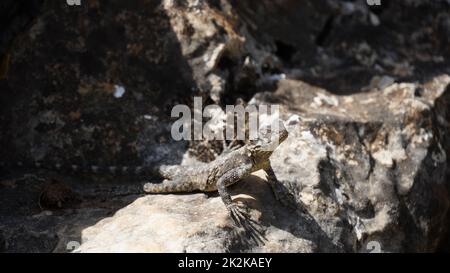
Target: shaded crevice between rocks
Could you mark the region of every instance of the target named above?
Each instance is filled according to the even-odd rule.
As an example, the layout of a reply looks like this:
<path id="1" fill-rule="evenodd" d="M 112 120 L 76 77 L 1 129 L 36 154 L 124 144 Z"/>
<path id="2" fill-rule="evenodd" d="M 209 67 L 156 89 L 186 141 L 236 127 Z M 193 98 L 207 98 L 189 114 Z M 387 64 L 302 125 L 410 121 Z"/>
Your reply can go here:
<path id="1" fill-rule="evenodd" d="M 339 221 L 336 225 L 337 229 L 339 224 L 343 225 L 339 241 L 342 242 L 340 249 L 346 252 L 358 252 L 362 250 L 367 239 L 367 235 L 363 234 L 363 238 L 358 238 L 356 231 L 358 223 L 358 219 L 370 219 L 375 217 L 375 210 L 369 199 L 363 209 L 357 209 L 347 202 L 351 201 L 349 198 L 344 189 L 340 189 L 339 183 L 345 183 L 341 180 L 347 181 L 347 183 L 362 183 L 352 178 L 350 173 L 347 173 L 345 167 L 339 167 L 340 163 L 331 157 L 330 149 L 328 150 L 326 159 L 320 160 L 318 164 L 318 170 L 320 177 L 319 182 L 319 186 L 324 194 L 332 199 L 337 204 L 341 207 L 338 214 L 339 216 Z M 336 175 L 338 171 L 342 177 L 338 178 Z M 337 194 L 338 190 L 340 194 L 339 198 Z"/>
<path id="2" fill-rule="evenodd" d="M 417 251 L 424 252 L 428 252 L 436 250 L 441 242 L 442 238 L 441 234 L 448 232 L 448 228 L 445 224 L 447 220 L 438 216 L 443 210 L 448 212 L 443 214 L 447 216 L 449 209 L 449 203 L 440 203 L 443 199 L 437 197 L 442 196 L 448 196 L 449 193 L 446 188 L 445 181 L 442 170 L 445 172 L 445 167 L 441 165 L 439 166 L 434 166 L 431 149 L 424 159 L 414 179 L 414 183 L 409 193 L 405 196 L 399 195 L 401 206 L 401 212 L 405 217 L 404 222 L 406 229 L 402 231 L 405 237 L 404 246 L 406 251 L 411 252 Z M 421 221 L 428 221 L 433 229 L 429 230 L 422 225 Z M 421 198 L 430 200 L 433 202 L 428 205 L 421 204 Z M 430 181 L 442 181 L 438 184 L 428 182 Z"/>

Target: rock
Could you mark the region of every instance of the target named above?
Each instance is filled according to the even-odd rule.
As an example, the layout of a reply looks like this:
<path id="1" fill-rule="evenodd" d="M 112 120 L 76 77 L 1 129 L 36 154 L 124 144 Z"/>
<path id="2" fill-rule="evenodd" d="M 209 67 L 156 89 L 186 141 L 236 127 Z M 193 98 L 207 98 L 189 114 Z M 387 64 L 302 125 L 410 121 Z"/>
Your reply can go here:
<path id="1" fill-rule="evenodd" d="M 11 44 L 9 71 L 5 80 L 0 82 L 1 95 L 0 118 L 3 132 L 0 137 L 3 148 L 0 156 L 19 160 L 56 162 L 57 161 L 78 162 L 88 158 L 83 164 L 104 165 L 150 165 L 163 159 L 168 162 L 179 163 L 186 148 L 186 143 L 174 143 L 170 137 L 170 111 L 173 105 L 185 102 L 182 97 L 192 97 L 197 89 L 190 66 L 183 57 L 181 48 L 165 10 L 160 7 L 161 0 L 128 2 L 116 1 L 106 4 L 95 1 L 87 1 L 80 7 L 71 7 L 64 1 L 29 1 L 42 3 L 37 15 L 33 13 L 34 23 L 27 29 L 22 28 L 20 39 Z M 16 4 L 27 11 L 26 4 Z M 149 115 L 154 116 L 150 121 L 144 117 Z"/>
<path id="2" fill-rule="evenodd" d="M 278 1 L 260 1 L 256 3 L 237 1 L 218 1 L 214 2 L 193 0 L 185 1 L 171 1 L 167 0 L 162 3 L 180 43 L 183 55 L 189 60 L 189 64 L 193 69 L 193 75 L 199 89 L 204 93 L 209 94 L 211 99 L 217 103 L 234 103 L 233 99 L 237 97 L 249 99 L 257 87 L 255 83 L 271 77 L 281 69 L 283 60 L 289 61 L 296 52 L 302 52 L 302 57 L 309 58 L 314 50 L 315 43 L 314 39 L 320 32 L 325 24 L 327 16 L 331 15 L 331 11 L 327 8 L 326 1 L 292 1 L 288 0 Z M 297 32 L 297 25 L 302 26 L 303 31 Z M 307 24 L 310 19 L 315 24 Z"/>
<path id="3" fill-rule="evenodd" d="M 216 195 L 208 197 L 204 193 L 179 195 L 151 195 L 139 198 L 130 205 L 82 232 L 82 245 L 74 252 L 256 252 L 311 252 L 323 250 L 334 251 L 333 245 L 329 244 L 326 249 L 327 240 L 320 228 L 311 220 L 309 215 L 287 210 L 275 200 L 268 184 L 261 178 L 255 175 L 246 179 L 232 188 L 232 194 L 235 202 L 242 202 L 251 208 L 251 218 L 259 223 L 257 228 L 261 234 L 256 233 L 254 240 L 242 229 L 235 228 L 220 197 Z M 290 221 L 294 216 L 297 221 Z M 324 244 L 319 248 L 318 243 Z"/>
<path id="4" fill-rule="evenodd" d="M 448 125 L 443 126 L 439 121 L 448 119 L 446 107 L 437 101 L 448 101 L 450 76 L 444 75 L 433 79 L 423 85 L 424 93 L 422 97 L 414 97 L 417 85 L 408 83 L 393 84 L 379 92 L 375 91 L 363 94 L 339 97 L 339 107 L 311 107 L 315 94 L 327 94 L 324 90 L 312 87 L 302 82 L 282 81 L 276 93 L 267 95 L 270 102 L 275 97 L 281 98 L 287 113 L 301 113 L 309 122 L 292 133 L 286 142 L 277 149 L 271 159 L 278 178 L 308 211 L 333 241 L 341 243 L 344 250 L 363 252 L 370 241 L 375 241 L 381 245 L 382 251 L 395 252 L 428 252 L 435 251 L 446 235 L 445 225 L 449 208 L 448 158 L 449 154 Z"/>
<path id="5" fill-rule="evenodd" d="M 288 209 L 274 199 L 270 190 L 262 178 L 252 177 L 233 187 L 234 202 L 241 201 L 250 206 L 252 218 L 261 225 L 261 241 L 251 241 L 248 234 L 234 228 L 219 197 L 208 197 L 204 194 L 182 195 L 159 195 L 142 197 L 114 215 L 83 231 L 80 252 L 229 252 L 368 252 L 375 243 L 384 252 L 431 252 L 436 250 L 446 235 L 446 224 L 450 203 L 447 162 L 449 141 L 443 137 L 449 133 L 449 125 L 443 126 L 438 120 L 449 119 L 438 101 L 449 96 L 450 75 L 442 75 L 423 85 L 424 91 L 422 97 L 415 97 L 416 84 L 404 83 L 394 84 L 382 90 L 336 98 L 340 105 L 324 105 L 320 108 L 311 105 L 317 95 L 330 96 L 326 91 L 298 81 L 282 80 L 276 93 L 256 94 L 257 103 L 279 99 L 286 117 L 298 113 L 305 122 L 291 130 L 289 137 L 272 155 L 271 160 L 275 172 L 287 192 L 294 196 L 298 206 L 298 211 Z"/>
<path id="6" fill-rule="evenodd" d="M 407 30 L 413 29 L 415 35 L 405 36 L 403 26 L 396 23 L 394 14 L 401 14 L 403 8 L 416 12 L 408 5 L 386 4 L 380 12 L 380 25 L 374 30 L 366 16 L 371 11 L 364 1 L 341 6 L 325 0 L 315 1 L 259 1 L 257 9 L 254 4 L 240 1 L 207 1 L 137 0 L 131 4 L 115 1 L 107 5 L 99 1 L 87 2 L 81 7 L 69 7 L 65 2 L 31 1 L 27 4 L 5 1 L 5 17 L 8 22 L 0 25 L 4 38 L 0 47 L 0 55 L 5 54 L 7 48 L 11 50 L 7 62 L 9 67 L 6 80 L 0 81 L 0 119 L 2 132 L 0 142 L 4 148 L 0 153 L 1 158 L 76 162 L 81 160 L 93 165 L 153 164 L 157 162 L 180 163 L 187 148 L 187 143 L 171 142 L 169 117 L 171 108 L 177 104 L 190 104 L 194 95 L 200 95 L 219 104 L 234 104 L 238 98 L 249 100 L 257 92 L 275 89 L 279 80 L 286 78 L 292 68 L 302 80 L 339 94 L 362 91 L 370 79 L 376 79 L 370 87 L 380 85 L 384 87 L 400 77 L 410 77 L 435 76 L 435 60 L 445 67 L 448 51 L 446 39 L 448 14 L 441 12 L 443 3 L 430 5 L 431 11 L 439 11 L 439 15 L 430 18 L 420 12 L 418 22 L 405 19 Z M 319 99 L 318 103 L 333 104 L 334 101 Z M 420 39 L 430 31 L 433 39 Z M 440 26 L 435 30 L 429 30 L 428 25 Z M 376 34 L 368 36 L 368 28 Z M 399 56 L 413 56 L 410 60 Z M 433 64 L 424 67 L 423 62 Z"/>
<path id="7" fill-rule="evenodd" d="M 404 0 L 385 2 L 380 6 L 368 6 L 366 1 L 290 0 L 232 1 L 177 0 L 85 1 L 81 7 L 70 7 L 63 1 L 5 1 L 0 4 L 0 198 L 0 252 L 65 252 L 77 249 L 81 252 L 115 251 L 264 252 L 365 252 L 378 245 L 382 251 L 417 252 L 448 251 L 450 245 L 449 176 L 450 64 L 448 1 Z M 212 160 L 224 147 L 218 142 L 175 142 L 170 135 L 170 110 L 177 104 L 192 105 L 193 96 L 201 96 L 205 105 L 280 103 L 284 119 L 297 114 L 304 121 L 272 157 L 277 176 L 298 207 L 298 211 L 290 211 L 274 200 L 262 177 L 253 177 L 233 187 L 234 198 L 248 203 L 251 217 L 260 224 L 260 235 L 233 228 L 217 195 L 211 194 L 141 196 L 130 194 L 126 189 L 139 187 L 140 178 L 102 175 L 95 177 L 60 173 L 56 183 L 51 183 L 53 172 L 3 167 L 5 163 L 25 160 L 88 165 L 153 165 L 162 163 L 177 164 Z"/>
<path id="8" fill-rule="evenodd" d="M 81 243 L 81 231 L 101 220 L 112 215 L 117 209 L 125 206 L 137 198 L 132 193 L 131 186 L 125 187 L 128 194 L 120 193 L 121 183 L 114 185 L 110 183 L 103 186 L 97 181 L 87 179 L 83 180 L 64 177 L 64 182 L 40 178 L 42 175 L 30 175 L 19 178 L 0 179 L 0 199 L 3 205 L 0 209 L 0 252 L 31 252 L 35 253 L 62 252 L 70 252 Z M 72 196 L 82 200 L 73 203 Z M 53 189 L 49 186 L 57 184 Z"/>
<path id="9" fill-rule="evenodd" d="M 76 162 L 87 158 L 85 164 L 98 165 L 153 164 L 162 160 L 173 164 L 180 163 L 187 144 L 171 142 L 169 117 L 173 105 L 189 104 L 195 94 L 210 98 L 217 103 L 233 102 L 236 97 L 251 98 L 260 78 L 272 78 L 272 70 L 279 69 L 281 63 L 276 53 L 276 41 L 290 43 L 288 32 L 281 37 L 259 40 L 248 33 L 246 7 L 219 0 L 215 4 L 204 1 L 137 0 L 132 3 L 114 1 L 107 5 L 98 1 L 86 2 L 80 7 L 70 7 L 65 2 L 35 1 L 28 5 L 4 2 L 19 11 L 31 9 L 32 13 L 24 20 L 21 13 L 14 14 L 10 24 L 1 25 L 5 30 L 5 43 L 0 45 L 0 67 L 9 66 L 5 80 L 0 83 L 1 94 L 0 119 L 4 133 L 0 135 L 1 146 L 14 148 L 1 150 L 2 158 L 12 157 L 16 160 Z M 277 10 L 272 10 L 271 0 L 256 19 L 261 19 L 268 12 L 280 29 L 287 24 L 278 20 L 279 13 L 287 11 L 285 5 L 293 5 L 304 14 L 317 14 L 316 4 L 307 7 L 289 2 L 275 4 Z M 312 47 L 311 37 L 306 33 L 294 41 L 294 45 Z M 301 24 L 306 18 L 290 11 L 290 16 Z M 32 25 L 16 26 L 16 21 L 32 21 Z M 7 47 L 11 49 L 7 60 L 2 57 Z M 12 40 L 21 33 L 20 43 Z M 279 33 L 273 28 L 270 33 Z M 154 119 L 146 119 L 150 114 Z M 317 23 L 312 29 L 317 30 Z"/>
<path id="10" fill-rule="evenodd" d="M 22 33 L 27 31 L 31 26 L 33 21 L 39 13 L 43 3 L 43 0 L 19 1 L 4 0 L 0 5 L 0 16 L 2 19 L 0 26 L 0 58 L 10 50 L 14 40 Z"/>

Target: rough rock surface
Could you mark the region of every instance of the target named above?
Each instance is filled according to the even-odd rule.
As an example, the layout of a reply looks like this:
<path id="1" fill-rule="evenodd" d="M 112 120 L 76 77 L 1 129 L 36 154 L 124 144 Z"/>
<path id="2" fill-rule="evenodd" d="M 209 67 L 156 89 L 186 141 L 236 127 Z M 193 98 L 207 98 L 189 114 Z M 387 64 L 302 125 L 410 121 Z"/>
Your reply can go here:
<path id="1" fill-rule="evenodd" d="M 252 176 L 233 188 L 232 193 L 236 202 L 241 202 L 252 207 L 252 218 L 259 221 L 261 234 L 252 240 L 243 229 L 236 229 L 219 197 L 215 196 L 208 197 L 202 193 L 183 195 L 154 195 L 141 197 L 125 208 L 119 211 L 112 217 L 104 219 L 95 225 L 82 231 L 83 244 L 75 252 L 242 252 L 246 251 L 269 252 L 311 252 L 319 250 L 316 243 L 326 239 L 318 226 L 314 226 L 308 216 L 293 211 L 289 212 L 274 199 L 269 186 L 264 180 L 257 176 Z M 295 223 L 291 222 L 291 217 L 297 217 Z"/>
<path id="2" fill-rule="evenodd" d="M 242 201 L 252 208 L 252 214 L 261 225 L 262 234 L 260 242 L 249 240 L 245 233 L 236 232 L 219 197 L 206 198 L 205 194 L 156 196 L 143 197 L 114 215 L 83 231 L 80 252 L 126 251 L 213 252 L 237 251 L 298 252 L 340 252 L 349 251 L 364 252 L 370 250 L 370 242 L 375 242 L 381 251 L 392 252 L 412 251 L 417 252 L 435 251 L 445 236 L 447 216 L 450 205 L 446 174 L 448 170 L 446 149 L 449 144 L 445 139 L 449 127 L 441 122 L 449 119 L 437 101 L 449 96 L 450 77 L 445 75 L 423 85 L 424 91 L 419 98 L 415 95 L 416 85 L 407 83 L 393 84 L 381 91 L 374 91 L 360 95 L 337 97 L 323 90 L 298 81 L 281 81 L 275 93 L 257 94 L 254 100 L 262 103 L 278 99 L 285 108 L 286 114 L 302 113 L 307 123 L 293 129 L 288 139 L 276 150 L 271 159 L 277 177 L 294 197 L 299 205 L 299 211 L 288 210 L 271 197 L 270 189 L 261 179 L 251 178 L 234 187 L 234 201 Z M 242 238 L 247 238 L 247 242 L 243 245 Z"/>
<path id="3" fill-rule="evenodd" d="M 175 104 L 192 105 L 193 95 L 203 96 L 204 104 L 271 103 L 281 104 L 284 118 L 297 113 L 305 121 L 271 157 L 276 174 L 298 205 L 298 211 L 290 211 L 276 202 L 261 177 L 253 177 L 233 187 L 234 197 L 250 205 L 252 218 L 259 221 L 261 233 L 254 241 L 242 230 L 233 229 L 220 198 L 213 194 L 130 196 L 140 185 L 135 177 L 89 176 L 0 167 L 0 252 L 67 252 L 82 244 L 78 251 L 208 251 L 343 252 L 388 251 L 413 252 L 450 251 L 449 209 L 450 115 L 449 77 L 450 73 L 450 4 L 446 1 L 400 0 L 369 7 L 365 0 L 351 1 L 272 0 L 250 1 L 156 0 L 110 1 L 86 0 L 81 7 L 68 7 L 64 1 L 31 0 L 27 1 L 3 0 L 0 8 L 0 164 L 23 160 L 102 165 L 152 165 L 159 162 L 187 164 L 194 154 L 198 160 L 211 160 L 222 150 L 215 143 L 175 142 L 170 137 L 170 111 Z"/>
<path id="4" fill-rule="evenodd" d="M 35 23 L 16 40 L 9 55 L 10 64 L 6 80 L 1 82 L 1 121 L 3 133 L 0 140 L 3 147 L 11 147 L 2 150 L 3 158 L 8 157 L 17 160 L 42 160 L 51 162 L 64 161 L 109 165 L 128 164 L 150 164 L 163 159 L 177 163 L 186 147 L 186 143 L 172 143 L 170 136 L 170 111 L 173 105 L 187 102 L 186 98 L 193 96 L 196 85 L 192 78 L 192 70 L 182 55 L 179 43 L 164 9 L 159 6 L 160 1 L 113 1 L 109 4 L 98 1 L 87 1 L 80 7 L 70 7 L 63 1 L 44 1 L 40 14 L 34 19 Z"/>
<path id="5" fill-rule="evenodd" d="M 350 96 L 337 97 L 320 89 L 301 82 L 289 81 L 281 82 L 278 90 L 270 95 L 281 99 L 290 111 L 301 113 L 311 120 L 305 128 L 294 133 L 288 141 L 276 151 L 272 159 L 277 176 L 296 197 L 298 202 L 304 206 L 335 243 L 348 251 L 364 251 L 370 241 L 379 242 L 383 251 L 434 251 L 445 236 L 447 214 L 449 210 L 448 157 L 448 127 L 446 107 L 439 102 L 448 99 L 450 76 L 444 75 L 420 86 L 408 83 L 393 84 L 382 90 Z M 419 87 L 425 91 L 419 96 L 414 95 Z"/>

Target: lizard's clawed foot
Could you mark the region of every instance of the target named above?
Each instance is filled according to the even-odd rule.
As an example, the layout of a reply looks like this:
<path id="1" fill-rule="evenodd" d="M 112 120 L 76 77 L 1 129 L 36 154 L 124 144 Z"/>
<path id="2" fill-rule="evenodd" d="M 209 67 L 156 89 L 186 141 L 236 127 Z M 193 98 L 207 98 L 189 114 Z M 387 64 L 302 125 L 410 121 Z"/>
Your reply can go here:
<path id="1" fill-rule="evenodd" d="M 258 223 L 250 217 L 245 207 L 239 206 L 238 204 L 232 203 L 227 208 L 236 226 L 244 228 L 249 237 L 255 241 L 255 242 L 260 243 L 264 242 L 264 237 L 262 232 L 260 231 Z"/>
<path id="2" fill-rule="evenodd" d="M 228 144 L 226 144 L 225 140 L 223 143 L 223 149 L 222 154 L 226 154 L 234 151 L 242 147 L 242 145 L 238 145 L 240 144 L 235 140 L 233 140 Z"/>
<path id="3" fill-rule="evenodd" d="M 231 203 L 227 208 L 231 217 L 236 225 L 239 227 L 244 227 L 246 223 L 244 222 L 248 221 L 249 218 L 248 213 L 244 207 L 237 205 L 239 204 Z"/>

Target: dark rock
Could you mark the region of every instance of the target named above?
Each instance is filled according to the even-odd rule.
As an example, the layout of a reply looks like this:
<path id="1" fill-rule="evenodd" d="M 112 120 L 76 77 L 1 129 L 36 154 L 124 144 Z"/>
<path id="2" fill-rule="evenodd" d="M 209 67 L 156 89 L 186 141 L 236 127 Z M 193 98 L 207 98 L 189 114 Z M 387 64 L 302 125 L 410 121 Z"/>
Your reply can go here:
<path id="1" fill-rule="evenodd" d="M 182 97 L 192 97 L 195 87 L 190 68 L 182 56 L 181 48 L 172 29 L 166 12 L 159 7 L 160 1 L 135 1 L 128 3 L 114 1 L 108 4 L 92 1 L 84 3 L 85 8 L 70 7 L 63 1 L 46 1 L 34 25 L 25 33 L 22 41 L 13 45 L 8 77 L 1 85 L 2 130 L 1 143 L 6 148 L 2 150 L 2 157 L 55 162 L 63 160 L 71 162 L 83 161 L 90 164 L 117 165 L 121 164 L 134 165 L 155 163 L 164 158 L 175 163 L 184 149 L 179 143 L 171 144 L 169 122 L 171 105 L 184 102 Z M 165 143 L 160 143 L 161 139 L 167 139 Z"/>

